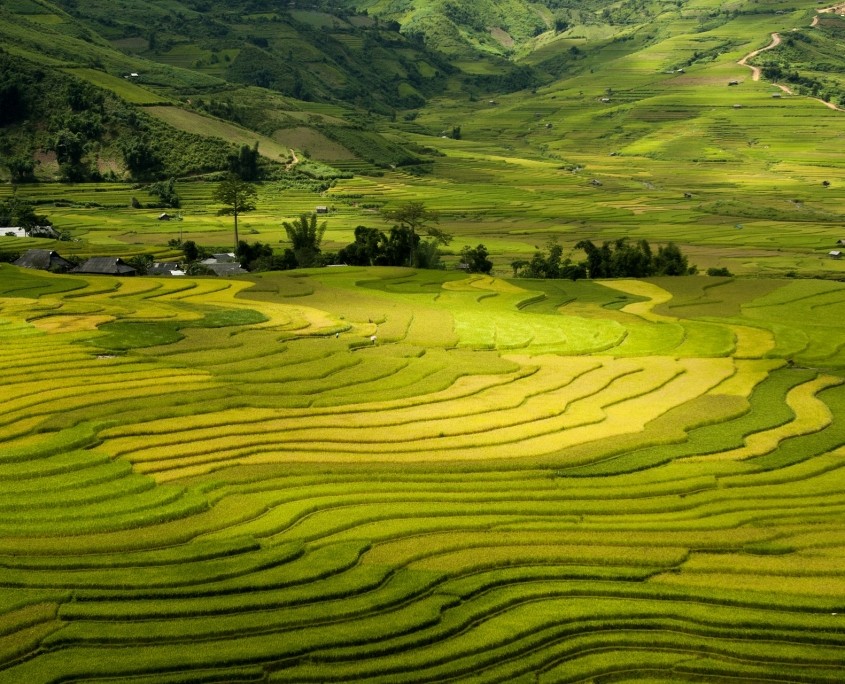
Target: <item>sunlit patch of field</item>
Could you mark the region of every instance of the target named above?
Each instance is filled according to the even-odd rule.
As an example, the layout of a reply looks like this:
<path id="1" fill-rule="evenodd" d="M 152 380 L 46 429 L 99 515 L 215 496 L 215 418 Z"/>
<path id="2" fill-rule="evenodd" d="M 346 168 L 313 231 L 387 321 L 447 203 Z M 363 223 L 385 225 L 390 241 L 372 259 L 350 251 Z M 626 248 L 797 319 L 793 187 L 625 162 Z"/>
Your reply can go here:
<path id="1" fill-rule="evenodd" d="M 227 122 L 197 113 L 174 107 L 155 106 L 146 108 L 149 113 L 177 129 L 192 133 L 199 133 L 203 135 L 222 139 L 235 144 L 253 146 L 257 141 L 259 144 L 259 154 L 275 161 L 286 160 L 289 155 L 289 149 L 268 136 L 264 136 Z"/>

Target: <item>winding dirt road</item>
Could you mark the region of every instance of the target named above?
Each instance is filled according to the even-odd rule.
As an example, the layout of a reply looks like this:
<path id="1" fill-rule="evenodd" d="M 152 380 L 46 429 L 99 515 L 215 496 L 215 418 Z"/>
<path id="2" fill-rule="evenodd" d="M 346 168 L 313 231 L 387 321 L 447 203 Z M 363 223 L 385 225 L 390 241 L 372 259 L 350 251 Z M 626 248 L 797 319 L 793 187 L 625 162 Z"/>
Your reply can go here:
<path id="1" fill-rule="evenodd" d="M 752 71 L 752 81 L 760 81 L 761 69 L 758 67 L 747 64 L 747 61 L 755 57 L 762 52 L 775 48 L 781 43 L 781 36 L 777 33 L 771 33 L 772 42 L 769 45 L 749 53 L 740 60 L 739 60 L 738 64 L 750 68 Z"/>
<path id="2" fill-rule="evenodd" d="M 761 68 L 748 64 L 748 61 L 763 52 L 777 47 L 782 41 L 779 33 L 771 33 L 772 40 L 770 44 L 764 47 L 749 53 L 736 63 L 742 66 L 746 66 L 752 70 L 752 81 L 759 81 L 761 76 Z M 817 10 L 810 27 L 818 26 L 820 13 L 828 13 L 845 14 L 845 3 Z M 811 98 L 823 104 L 830 109 L 837 111 L 845 111 L 845 109 L 839 107 L 834 104 L 818 98 Z M 772 84 L 787 94 L 792 95 L 793 93 L 789 87 L 776 83 Z"/>
<path id="3" fill-rule="evenodd" d="M 820 19 L 819 15 L 823 13 L 832 13 L 840 15 L 845 15 L 845 3 L 840 3 L 840 4 L 817 10 L 817 13 L 812 22 L 810 27 L 817 27 Z M 845 109 L 839 107 L 829 102 L 819 99 L 819 101 L 826 105 L 829 108 L 838 111 L 845 111 Z"/>

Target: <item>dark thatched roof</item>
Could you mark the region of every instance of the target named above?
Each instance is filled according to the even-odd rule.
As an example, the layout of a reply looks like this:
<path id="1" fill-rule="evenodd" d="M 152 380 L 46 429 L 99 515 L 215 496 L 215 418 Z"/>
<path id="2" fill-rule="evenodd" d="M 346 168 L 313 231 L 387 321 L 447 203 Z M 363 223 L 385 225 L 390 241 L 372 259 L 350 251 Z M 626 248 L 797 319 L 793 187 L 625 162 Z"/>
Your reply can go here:
<path id="1" fill-rule="evenodd" d="M 27 268 L 57 272 L 64 272 L 72 268 L 72 264 L 68 261 L 60 256 L 57 252 L 51 250 L 35 249 L 30 249 L 14 262 L 14 265 Z"/>
<path id="2" fill-rule="evenodd" d="M 181 264 L 177 262 L 156 262 L 148 268 L 147 273 L 149 275 L 166 275 L 164 276 L 174 275 L 173 271 L 183 273 Z"/>
<path id="3" fill-rule="evenodd" d="M 202 264 L 219 276 L 229 276 L 247 274 L 248 272 L 241 267 L 238 263 L 206 263 Z"/>
<path id="4" fill-rule="evenodd" d="M 234 253 L 214 253 L 212 256 L 214 260 L 218 263 L 236 263 L 238 260 Z"/>
<path id="5" fill-rule="evenodd" d="M 91 257 L 72 272 L 79 273 L 117 275 L 131 276 L 136 274 L 136 269 L 126 264 L 122 259 L 113 257 Z"/>

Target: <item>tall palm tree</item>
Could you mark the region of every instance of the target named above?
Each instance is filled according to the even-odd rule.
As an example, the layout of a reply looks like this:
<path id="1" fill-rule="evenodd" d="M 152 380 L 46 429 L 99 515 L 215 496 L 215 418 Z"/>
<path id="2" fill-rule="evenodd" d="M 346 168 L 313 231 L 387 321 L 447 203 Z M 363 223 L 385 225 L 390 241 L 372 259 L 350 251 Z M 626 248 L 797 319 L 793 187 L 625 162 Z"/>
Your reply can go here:
<path id="1" fill-rule="evenodd" d="M 308 267 L 314 265 L 317 257 L 320 253 L 320 244 L 327 225 L 325 221 L 318 225 L 316 213 L 309 214 L 301 214 L 297 220 L 291 222 L 283 221 L 283 226 L 291 243 L 299 267 Z"/>

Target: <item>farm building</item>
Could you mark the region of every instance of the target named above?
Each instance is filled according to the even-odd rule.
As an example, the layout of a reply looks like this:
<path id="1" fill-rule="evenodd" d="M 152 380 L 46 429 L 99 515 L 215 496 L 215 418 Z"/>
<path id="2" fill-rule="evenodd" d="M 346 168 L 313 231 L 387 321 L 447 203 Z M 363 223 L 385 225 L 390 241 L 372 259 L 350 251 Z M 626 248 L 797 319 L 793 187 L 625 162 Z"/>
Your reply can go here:
<path id="1" fill-rule="evenodd" d="M 180 263 L 176 262 L 154 262 L 147 272 L 148 275 L 169 276 L 184 276 L 185 272 L 182 268 Z"/>
<path id="2" fill-rule="evenodd" d="M 318 214 L 326 214 L 329 212 L 329 208 L 323 205 L 319 205 L 315 207 L 315 212 Z"/>
<path id="3" fill-rule="evenodd" d="M 842 251 L 838 250 L 833 250 L 828 253 L 828 256 L 832 259 L 841 259 L 842 255 Z"/>
<path id="4" fill-rule="evenodd" d="M 836 244 L 841 246 L 845 246 L 845 238 L 841 239 L 839 239 Z"/>
<path id="5" fill-rule="evenodd" d="M 170 221 L 171 217 L 168 213 L 164 212 L 158 216 L 158 220 L 161 221 Z"/>
<path id="6" fill-rule="evenodd" d="M 71 269 L 73 265 L 54 251 L 50 250 L 34 249 L 30 249 L 14 262 L 14 265 L 25 268 L 50 271 L 56 273 L 62 273 Z"/>
<path id="7" fill-rule="evenodd" d="M 233 263 L 237 262 L 237 256 L 233 253 L 214 253 L 211 258 L 207 259 L 202 262 L 203 264 L 226 263 Z"/>
<path id="8" fill-rule="evenodd" d="M 209 269 L 219 276 L 226 277 L 236 275 L 248 274 L 248 272 L 237 263 L 221 263 L 217 262 L 211 263 L 206 263 L 204 260 L 203 264 Z"/>
<path id="9" fill-rule="evenodd" d="M 136 269 L 125 263 L 122 259 L 113 257 L 92 257 L 76 268 L 71 272 L 78 273 L 113 275 L 132 276 L 136 275 Z"/>
<path id="10" fill-rule="evenodd" d="M 728 82 L 728 86 L 737 86 L 739 85 L 739 81 L 737 80 L 732 80 Z"/>
<path id="11" fill-rule="evenodd" d="M 202 260 L 201 264 L 205 266 L 219 276 L 229 276 L 249 273 L 241 267 L 234 253 L 218 253 L 212 255 L 212 257 Z"/>

